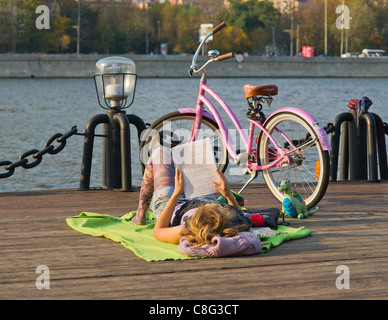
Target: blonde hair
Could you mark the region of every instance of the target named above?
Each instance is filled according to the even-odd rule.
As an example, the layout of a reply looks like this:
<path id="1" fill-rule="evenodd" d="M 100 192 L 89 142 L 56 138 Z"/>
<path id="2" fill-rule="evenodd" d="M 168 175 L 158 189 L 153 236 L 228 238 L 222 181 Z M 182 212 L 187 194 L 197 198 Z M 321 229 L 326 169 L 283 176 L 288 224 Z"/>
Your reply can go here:
<path id="1" fill-rule="evenodd" d="M 235 225 L 232 221 L 234 215 L 229 209 L 221 207 L 219 204 L 207 204 L 197 208 L 193 215 L 187 220 L 186 227 L 181 233 L 187 241 L 193 244 L 193 248 L 195 248 L 205 244 L 210 244 L 213 236 L 230 237 L 236 236 L 239 231 L 246 231 L 248 225 L 244 224 Z"/>

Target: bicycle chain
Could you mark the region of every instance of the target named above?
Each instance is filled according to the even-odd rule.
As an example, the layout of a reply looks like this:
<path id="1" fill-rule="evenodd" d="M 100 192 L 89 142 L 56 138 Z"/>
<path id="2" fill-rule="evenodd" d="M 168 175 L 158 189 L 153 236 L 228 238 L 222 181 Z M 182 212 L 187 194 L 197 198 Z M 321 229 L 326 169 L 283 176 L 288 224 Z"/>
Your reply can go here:
<path id="1" fill-rule="evenodd" d="M 43 157 L 46 153 L 53 155 L 58 153 L 63 150 L 66 145 L 67 139 L 78 132 L 77 126 L 73 126 L 68 132 L 64 134 L 58 133 L 54 134 L 46 143 L 44 148 L 40 150 L 36 149 L 32 149 L 20 155 L 19 160 L 14 162 L 8 161 L 0 161 L 0 168 L 3 167 L 9 172 L 0 173 L 0 179 L 9 177 L 13 175 L 17 167 L 22 167 L 28 169 L 35 167 L 41 163 Z M 55 141 L 60 144 L 56 147 L 51 144 Z M 28 157 L 32 155 L 33 162 L 29 162 Z"/>

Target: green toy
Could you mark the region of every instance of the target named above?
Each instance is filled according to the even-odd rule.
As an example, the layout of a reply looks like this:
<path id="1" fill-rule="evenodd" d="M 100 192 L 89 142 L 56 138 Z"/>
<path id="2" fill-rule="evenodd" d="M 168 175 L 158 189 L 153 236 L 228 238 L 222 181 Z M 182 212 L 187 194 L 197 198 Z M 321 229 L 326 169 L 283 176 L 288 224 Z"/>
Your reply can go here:
<path id="1" fill-rule="evenodd" d="M 289 180 L 282 180 L 278 186 L 278 190 L 284 194 L 284 199 L 282 203 L 282 214 L 287 214 L 289 217 L 301 219 L 306 218 L 310 215 L 315 213 L 320 209 L 317 207 L 311 210 L 307 210 L 306 205 L 304 201 L 301 197 L 295 190 L 291 193 L 291 184 Z"/>

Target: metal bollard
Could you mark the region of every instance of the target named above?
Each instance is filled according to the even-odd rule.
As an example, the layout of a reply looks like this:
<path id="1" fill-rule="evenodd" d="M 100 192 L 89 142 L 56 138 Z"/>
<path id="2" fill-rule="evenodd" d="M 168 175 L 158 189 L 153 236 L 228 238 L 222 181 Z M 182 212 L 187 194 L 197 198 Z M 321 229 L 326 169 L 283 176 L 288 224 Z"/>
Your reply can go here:
<path id="1" fill-rule="evenodd" d="M 355 110 L 350 110 L 349 112 L 338 115 L 333 122 L 334 129 L 331 139 L 331 144 L 332 150 L 330 154 L 330 181 L 337 181 L 338 159 L 339 155 L 340 137 L 342 133 L 341 146 L 341 158 L 340 179 L 353 181 L 362 180 L 367 180 L 371 182 L 375 182 L 379 181 L 379 172 L 378 167 L 380 167 L 380 180 L 388 180 L 387 158 L 384 123 L 379 116 L 373 113 L 363 112 L 357 120 L 357 115 Z"/>
<path id="2" fill-rule="evenodd" d="M 346 121 L 351 121 L 352 117 L 350 113 L 342 113 L 337 116 L 333 122 L 334 130 L 332 133 L 331 141 L 331 145 L 332 149 L 330 153 L 330 180 L 332 181 L 336 181 L 337 179 L 338 157 L 339 157 L 339 144 L 341 132 L 341 127 L 342 123 Z"/>
<path id="3" fill-rule="evenodd" d="M 380 176 L 381 180 L 388 180 L 388 172 L 387 155 L 386 144 L 385 135 L 386 133 L 384 128 L 384 124 L 381 118 L 377 114 L 373 113 L 371 113 L 373 116 L 375 120 L 376 124 L 377 146 L 378 152 L 378 157 L 380 172 Z"/>
<path id="4" fill-rule="evenodd" d="M 139 143 L 141 132 L 147 128 L 142 119 L 135 115 L 126 115 L 124 111 L 120 110 L 112 109 L 103 114 L 97 115 L 90 119 L 86 127 L 85 133 L 83 154 L 81 170 L 80 190 L 88 190 L 90 187 L 90 178 L 91 170 L 94 139 L 96 126 L 99 124 L 104 124 L 103 134 L 104 138 L 103 145 L 103 187 L 109 189 L 120 189 L 123 191 L 133 191 L 132 184 L 131 155 L 130 132 L 130 124 L 134 124 L 137 127 Z"/>
<path id="5" fill-rule="evenodd" d="M 100 114 L 91 118 L 88 122 L 85 128 L 83 153 L 82 160 L 80 182 L 80 190 L 88 190 L 90 185 L 90 180 L 92 161 L 93 150 L 94 144 L 95 130 L 97 125 L 103 123 L 108 123 L 110 118 L 105 114 Z"/>

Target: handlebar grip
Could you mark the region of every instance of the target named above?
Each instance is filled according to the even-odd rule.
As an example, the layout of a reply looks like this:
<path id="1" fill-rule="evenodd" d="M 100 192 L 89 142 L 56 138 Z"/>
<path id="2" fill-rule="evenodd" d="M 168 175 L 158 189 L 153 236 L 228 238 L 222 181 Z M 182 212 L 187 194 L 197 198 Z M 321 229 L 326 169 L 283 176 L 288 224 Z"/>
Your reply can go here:
<path id="1" fill-rule="evenodd" d="M 225 24 L 227 23 L 223 22 L 222 23 L 215 27 L 212 31 L 213 35 L 215 34 L 227 25 Z"/>
<path id="2" fill-rule="evenodd" d="M 217 57 L 217 61 L 221 61 L 235 57 L 234 56 L 234 52 L 229 52 L 231 53 L 228 53 L 221 55 Z"/>

